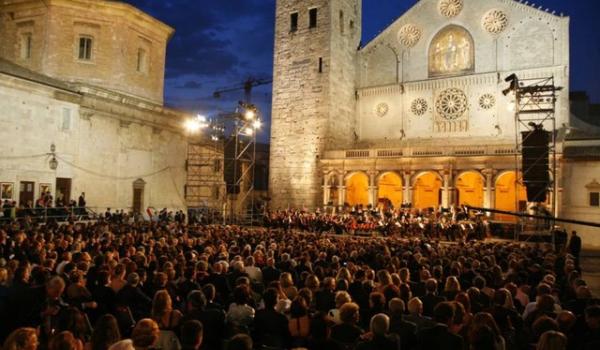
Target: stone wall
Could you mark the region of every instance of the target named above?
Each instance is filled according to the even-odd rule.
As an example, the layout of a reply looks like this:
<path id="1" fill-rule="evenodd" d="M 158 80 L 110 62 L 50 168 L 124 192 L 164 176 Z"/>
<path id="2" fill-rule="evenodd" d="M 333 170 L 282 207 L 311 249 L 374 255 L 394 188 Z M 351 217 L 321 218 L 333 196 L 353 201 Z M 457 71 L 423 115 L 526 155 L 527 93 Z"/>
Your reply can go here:
<path id="1" fill-rule="evenodd" d="M 81 192 L 85 192 L 88 205 L 103 211 L 108 207 L 130 209 L 133 201 L 133 183 L 140 178 L 145 182 L 142 207 L 185 209 L 184 188 L 186 177 L 185 165 L 187 141 L 181 130 L 181 122 L 186 116 L 182 113 L 156 107 L 149 108 L 141 101 L 137 102 L 115 93 L 106 93 L 102 96 L 89 92 L 59 89 L 6 74 L 0 74 L 0 137 L 3 141 L 0 145 L 0 182 L 14 184 L 13 199 L 19 201 L 19 184 L 22 180 L 35 182 L 34 200 L 40 196 L 39 184 L 49 184 L 54 195 L 57 178 L 72 178 L 71 198 L 76 200 Z M 55 144 L 59 167 L 54 171 L 49 168 L 47 154 L 51 144 Z"/>
<path id="2" fill-rule="evenodd" d="M 328 147 L 348 145 L 354 128 L 354 53 L 360 39 L 360 0 L 308 0 L 302 1 L 278 0 L 276 15 L 272 120 L 270 174 L 271 203 L 274 208 L 307 206 L 312 208 L 320 202 L 322 177 L 318 162 L 324 150 Z M 318 12 L 317 27 L 309 28 L 309 8 L 316 8 Z M 290 29 L 290 14 L 298 12 L 298 28 L 293 33 Z M 343 35 L 340 29 L 340 11 L 344 11 L 344 20 L 347 24 Z M 351 19 L 355 30 L 349 28 Z"/>
<path id="3" fill-rule="evenodd" d="M 0 4 L 0 52 L 0 58 L 4 58 L 43 74 L 63 80 L 95 85 L 125 94 L 143 98 L 161 105 L 163 101 L 164 69 L 167 41 L 173 33 L 173 29 L 133 7 L 123 3 L 108 1 L 75 0 L 16 1 L 3 0 Z M 80 35 L 92 38 L 91 60 L 78 59 Z M 30 58 L 24 54 L 26 43 L 26 34 L 31 36 Z M 142 55 L 138 69 L 138 52 Z"/>

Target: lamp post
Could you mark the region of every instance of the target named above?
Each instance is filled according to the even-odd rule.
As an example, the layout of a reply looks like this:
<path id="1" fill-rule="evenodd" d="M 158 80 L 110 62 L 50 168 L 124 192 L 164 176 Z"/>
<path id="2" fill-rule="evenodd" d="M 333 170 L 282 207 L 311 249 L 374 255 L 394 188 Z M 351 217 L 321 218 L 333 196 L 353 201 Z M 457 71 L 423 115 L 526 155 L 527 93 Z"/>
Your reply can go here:
<path id="1" fill-rule="evenodd" d="M 56 170 L 58 166 L 58 162 L 56 158 L 56 147 L 54 143 L 52 143 L 50 147 L 50 153 L 47 154 L 52 157 L 51 158 L 49 161 L 49 168 L 54 171 Z"/>

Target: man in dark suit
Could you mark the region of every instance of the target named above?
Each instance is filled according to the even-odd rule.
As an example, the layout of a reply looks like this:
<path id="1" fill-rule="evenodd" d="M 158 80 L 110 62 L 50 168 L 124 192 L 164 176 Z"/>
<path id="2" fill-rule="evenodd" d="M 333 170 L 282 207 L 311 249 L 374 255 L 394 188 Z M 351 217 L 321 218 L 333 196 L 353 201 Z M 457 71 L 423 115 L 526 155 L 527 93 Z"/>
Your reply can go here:
<path id="1" fill-rule="evenodd" d="M 132 272 L 127 277 L 127 283 L 117 294 L 117 303 L 122 306 L 128 306 L 135 320 L 138 320 L 149 314 L 152 306 L 152 300 L 142 290 L 139 285 L 140 279 L 138 273 Z"/>
<path id="2" fill-rule="evenodd" d="M 401 349 L 400 344 L 398 340 L 398 336 L 395 334 L 388 335 L 390 324 L 390 320 L 387 315 L 379 313 L 373 316 L 370 322 L 370 329 L 373 337 L 370 340 L 361 342 L 356 346 L 356 350 L 397 350 Z"/>
<path id="3" fill-rule="evenodd" d="M 442 302 L 446 300 L 445 298 L 437 294 L 438 287 L 436 279 L 431 278 L 426 281 L 425 285 L 426 289 L 426 293 L 421 299 L 423 306 L 423 313 L 425 316 L 432 317 L 434 309 L 438 303 Z"/>
<path id="4" fill-rule="evenodd" d="M 335 308 L 335 280 L 331 277 L 326 277 L 321 285 L 321 289 L 315 293 L 315 302 L 317 311 L 326 312 L 330 310 Z"/>
<path id="5" fill-rule="evenodd" d="M 289 347 L 291 337 L 289 331 L 287 318 L 282 314 L 274 310 L 278 300 L 278 293 L 276 289 L 272 288 L 268 288 L 263 295 L 263 297 L 265 308 L 256 312 L 254 320 L 254 338 L 259 347 L 261 346 L 277 348 L 285 348 Z"/>
<path id="6" fill-rule="evenodd" d="M 464 345 L 463 338 L 453 333 L 449 330 L 453 323 L 454 315 L 454 306 L 449 302 L 441 302 L 434 308 L 434 318 L 437 323 L 434 327 L 422 330 L 418 334 L 418 349 L 425 350 L 433 349 L 454 350 L 462 350 Z"/>
<path id="7" fill-rule="evenodd" d="M 409 314 L 402 316 L 404 320 L 415 324 L 417 328 L 417 332 L 423 329 L 430 328 L 435 326 L 435 322 L 430 318 L 422 315 L 423 309 L 423 302 L 417 297 L 415 297 L 410 300 L 408 304 L 408 308 Z"/>
<path id="8" fill-rule="evenodd" d="M 201 349 L 221 349 L 222 341 L 225 337 L 225 315 L 224 311 L 218 308 L 207 308 L 207 299 L 202 291 L 198 290 L 194 290 L 188 294 L 187 298 L 186 308 L 187 310 L 182 321 L 185 322 L 191 320 L 197 320 L 201 322 L 203 326 L 203 339 Z"/>
<path id="9" fill-rule="evenodd" d="M 579 262 L 579 258 L 581 250 L 582 244 L 581 238 L 578 236 L 576 231 L 572 231 L 571 237 L 569 241 L 568 249 L 570 254 L 574 256 L 576 269 L 580 270 Z"/>
<path id="10" fill-rule="evenodd" d="M 416 336 L 417 328 L 416 324 L 405 320 L 403 315 L 405 308 L 403 300 L 399 298 L 394 298 L 388 303 L 389 307 L 389 314 L 390 318 L 389 323 L 389 332 L 398 335 L 400 339 L 402 349 L 413 349 L 416 345 Z"/>
<path id="11" fill-rule="evenodd" d="M 280 276 L 281 272 L 280 270 L 275 267 L 275 262 L 273 258 L 268 258 L 266 264 L 266 266 L 262 268 L 263 282 L 264 286 L 268 286 L 270 282 L 278 280 Z"/>

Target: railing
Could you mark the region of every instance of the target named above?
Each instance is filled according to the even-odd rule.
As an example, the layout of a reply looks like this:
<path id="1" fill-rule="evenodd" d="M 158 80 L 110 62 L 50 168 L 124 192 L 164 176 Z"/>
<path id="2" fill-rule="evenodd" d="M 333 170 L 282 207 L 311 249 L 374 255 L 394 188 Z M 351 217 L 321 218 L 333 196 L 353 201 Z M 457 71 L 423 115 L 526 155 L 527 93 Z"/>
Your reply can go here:
<path id="1" fill-rule="evenodd" d="M 513 155 L 517 152 L 514 147 L 505 145 L 499 145 L 497 146 L 470 146 L 466 147 L 462 146 L 434 147 L 409 147 L 397 149 L 360 149 L 332 151 L 326 151 L 324 159 L 356 159 L 379 158 L 419 157 L 439 157 L 448 156 L 459 157 L 482 156 L 509 156 Z"/>
<path id="2" fill-rule="evenodd" d="M 98 214 L 98 208 L 94 207 L 36 207 L 32 208 L 8 207 L 2 207 L 0 210 L 0 221 L 6 222 L 7 221 L 24 219 L 24 218 L 29 217 L 34 220 L 45 222 L 49 220 L 62 221 L 67 221 L 71 219 L 76 221 L 85 220 L 96 220 L 103 216 Z"/>

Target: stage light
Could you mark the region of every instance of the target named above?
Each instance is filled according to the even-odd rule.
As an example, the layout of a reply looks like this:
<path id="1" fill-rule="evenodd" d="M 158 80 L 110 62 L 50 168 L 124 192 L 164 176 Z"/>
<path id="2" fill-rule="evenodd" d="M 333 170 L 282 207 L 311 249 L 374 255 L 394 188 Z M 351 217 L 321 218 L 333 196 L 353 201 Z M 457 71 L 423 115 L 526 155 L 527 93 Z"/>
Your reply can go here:
<path id="1" fill-rule="evenodd" d="M 257 130 L 261 128 L 262 125 L 261 121 L 257 119 L 253 123 L 253 128 Z"/>
<path id="2" fill-rule="evenodd" d="M 244 129 L 244 134 L 248 136 L 252 136 L 254 132 L 253 128 L 249 127 L 248 127 Z"/>
<path id="3" fill-rule="evenodd" d="M 186 130 L 190 133 L 195 133 L 199 131 L 202 127 L 201 122 L 197 119 L 189 119 L 185 121 L 184 126 Z"/>
<path id="4" fill-rule="evenodd" d="M 253 120 L 256 116 L 256 112 L 252 110 L 247 110 L 244 115 L 246 120 Z"/>

